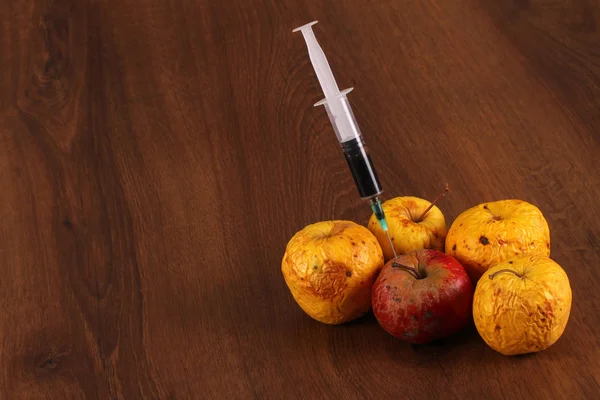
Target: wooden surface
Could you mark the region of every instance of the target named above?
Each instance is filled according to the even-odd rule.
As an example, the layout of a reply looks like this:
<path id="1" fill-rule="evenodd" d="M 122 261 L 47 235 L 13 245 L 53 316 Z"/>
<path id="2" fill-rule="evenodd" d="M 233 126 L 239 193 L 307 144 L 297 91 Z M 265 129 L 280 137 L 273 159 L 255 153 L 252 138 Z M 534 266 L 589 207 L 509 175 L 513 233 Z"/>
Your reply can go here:
<path id="1" fill-rule="evenodd" d="M 199 399 L 292 398 L 591 399 L 600 395 L 600 100 L 600 9 L 590 1 L 309 1 L 75 0 L 69 1 L 5 0 L 0 3 L 0 367 L 0 399 Z M 473 327 L 441 344 L 414 348 L 384 333 L 371 314 L 345 326 L 331 327 L 312 320 L 295 305 L 279 269 L 286 243 L 297 230 L 316 221 L 339 218 L 366 224 L 370 211 L 358 196 L 324 110 L 311 105 L 322 98 L 302 37 L 291 29 L 316 19 L 315 31 L 341 87 L 355 87 L 350 97 L 388 198 L 407 194 L 432 199 L 447 181 L 453 190 L 440 206 L 450 223 L 462 210 L 484 201 L 516 197 L 537 204 L 550 222 L 553 258 L 567 270 L 574 292 L 572 316 L 562 339 L 546 352 L 524 357 L 503 357 L 486 346 Z"/>

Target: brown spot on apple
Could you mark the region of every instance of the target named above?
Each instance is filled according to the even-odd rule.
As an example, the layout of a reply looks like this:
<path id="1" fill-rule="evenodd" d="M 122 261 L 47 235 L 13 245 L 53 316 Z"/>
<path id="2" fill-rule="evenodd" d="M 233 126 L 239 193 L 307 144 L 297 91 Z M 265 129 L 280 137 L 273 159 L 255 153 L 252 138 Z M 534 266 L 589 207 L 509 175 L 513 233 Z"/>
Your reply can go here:
<path id="1" fill-rule="evenodd" d="M 309 280 L 310 282 L 307 288 L 312 291 L 314 295 L 324 300 L 328 300 L 336 297 L 339 293 L 343 292 L 347 286 L 347 281 L 348 273 L 352 274 L 345 264 L 329 260 L 325 260 L 322 265 L 319 273 L 309 275 Z"/>
<path id="2" fill-rule="evenodd" d="M 455 251 L 457 247 L 455 243 L 452 248 L 453 251 Z"/>
<path id="3" fill-rule="evenodd" d="M 404 206 L 407 210 L 411 210 L 417 208 L 417 205 L 415 201 L 411 200 L 407 200 L 404 202 Z"/>
<path id="4" fill-rule="evenodd" d="M 480 243 L 484 245 L 490 244 L 489 243 L 489 239 L 487 237 L 483 236 L 482 235 L 479 239 Z"/>

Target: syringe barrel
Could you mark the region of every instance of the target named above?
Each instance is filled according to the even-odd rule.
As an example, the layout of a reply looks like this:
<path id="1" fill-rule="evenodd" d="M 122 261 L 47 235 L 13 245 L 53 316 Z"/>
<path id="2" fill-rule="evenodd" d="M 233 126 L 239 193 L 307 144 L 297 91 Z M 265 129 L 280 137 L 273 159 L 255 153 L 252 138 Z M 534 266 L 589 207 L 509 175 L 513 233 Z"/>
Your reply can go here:
<path id="1" fill-rule="evenodd" d="M 327 98 L 317 103 L 316 105 L 324 105 L 331 123 L 339 142 L 341 143 L 353 139 L 361 137 L 361 133 L 354 115 L 350 104 L 346 95 L 351 89 L 342 91 L 339 95 L 332 98 Z"/>
<path id="2" fill-rule="evenodd" d="M 346 95 L 348 91 L 344 91 L 338 96 L 319 102 L 324 105 L 344 154 L 357 188 L 362 199 L 371 199 L 381 194 L 383 190 L 375 170 L 370 156 L 368 150 L 365 146 L 363 138 Z"/>
<path id="3" fill-rule="evenodd" d="M 383 191 L 381 184 L 375 170 L 370 156 L 361 136 L 341 143 L 344 155 L 351 172 L 357 188 L 362 199 L 372 199 L 380 195 Z"/>

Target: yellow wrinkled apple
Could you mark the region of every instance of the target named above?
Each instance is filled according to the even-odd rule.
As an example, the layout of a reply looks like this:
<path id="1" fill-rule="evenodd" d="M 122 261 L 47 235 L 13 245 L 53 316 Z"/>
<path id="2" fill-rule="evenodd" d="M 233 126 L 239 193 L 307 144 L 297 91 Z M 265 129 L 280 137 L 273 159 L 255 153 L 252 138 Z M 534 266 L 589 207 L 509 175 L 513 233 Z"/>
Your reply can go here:
<path id="1" fill-rule="evenodd" d="M 438 207 L 434 205 L 428 212 L 427 208 L 433 203 L 423 199 L 411 196 L 397 197 L 383 202 L 382 207 L 386 216 L 389 234 L 397 254 L 406 254 L 416 250 L 425 249 L 444 250 L 444 241 L 447 231 L 447 227 L 444 215 Z M 368 224 L 368 228 L 376 237 L 384 253 L 386 260 L 392 259 L 394 255 L 390 244 L 385 233 L 381 228 L 375 216 L 372 215 Z M 427 211 L 420 221 L 419 219 L 425 211 Z"/>
<path id="2" fill-rule="evenodd" d="M 458 216 L 452 224 L 446 237 L 445 249 L 446 253 L 454 257 L 465 267 L 474 284 L 486 270 L 500 262 L 523 255 L 533 255 L 550 256 L 550 234 L 547 222 L 542 213 L 536 206 L 524 201 L 513 199 L 509 199 L 480 204 L 465 211 Z"/>
<path id="3" fill-rule="evenodd" d="M 314 319 L 327 324 L 341 324 L 357 318 L 368 312 L 371 307 L 371 287 L 383 265 L 383 254 L 377 239 L 364 227 L 351 221 L 335 220 L 318 222 L 307 226 L 295 234 L 288 243 L 282 261 L 281 270 L 287 285 L 294 299 L 304 312 Z"/>
<path id="4" fill-rule="evenodd" d="M 572 292 L 567 274 L 557 263 L 545 256 L 525 256 L 500 263 L 487 271 L 477 283 L 473 303 L 473 316 L 477 330 L 486 343 L 495 350 L 505 355 L 516 355 L 542 351 L 554 344 L 563 334 L 569 318 L 572 300 Z"/>

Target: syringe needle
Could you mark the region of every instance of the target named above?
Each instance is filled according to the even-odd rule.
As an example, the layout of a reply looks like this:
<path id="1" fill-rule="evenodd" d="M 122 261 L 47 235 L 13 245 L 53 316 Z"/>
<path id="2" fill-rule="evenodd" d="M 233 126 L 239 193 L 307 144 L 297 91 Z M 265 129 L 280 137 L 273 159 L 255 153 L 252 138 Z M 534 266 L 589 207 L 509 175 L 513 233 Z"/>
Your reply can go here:
<path id="1" fill-rule="evenodd" d="M 375 197 L 370 199 L 371 208 L 381 228 L 385 233 L 394 255 L 394 260 L 398 257 L 396 252 L 392 241 L 389 235 L 387 222 L 381 201 L 378 197 Z"/>
<path id="2" fill-rule="evenodd" d="M 389 234 L 388 230 L 385 230 L 385 233 L 390 244 L 392 251 L 394 255 L 394 259 L 397 259 L 398 257 L 396 252 L 392 241 L 389 235 Z"/>

